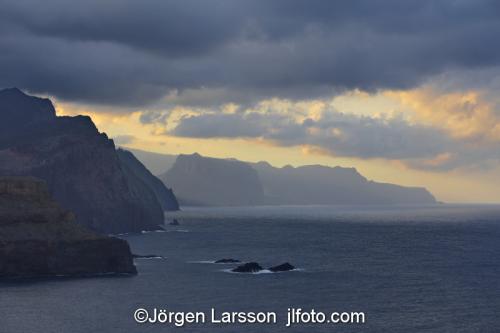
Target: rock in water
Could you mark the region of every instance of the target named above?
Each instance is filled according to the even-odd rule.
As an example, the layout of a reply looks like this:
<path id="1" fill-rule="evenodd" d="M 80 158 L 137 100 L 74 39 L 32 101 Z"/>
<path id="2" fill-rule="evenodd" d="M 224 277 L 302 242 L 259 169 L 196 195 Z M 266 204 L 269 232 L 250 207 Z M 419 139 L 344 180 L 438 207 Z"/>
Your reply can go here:
<path id="1" fill-rule="evenodd" d="M 252 273 L 260 271 L 263 269 L 258 263 L 254 262 L 249 262 L 251 263 L 246 263 L 237 267 L 232 270 L 233 272 L 244 273 Z"/>
<path id="2" fill-rule="evenodd" d="M 50 100 L 29 96 L 15 88 L 0 91 L 0 176 L 33 176 L 45 180 L 51 193 L 58 202 L 75 213 L 77 217 L 77 222 L 93 230 L 106 233 L 138 232 L 144 230 L 154 230 L 164 223 L 164 215 L 162 207 L 153 191 L 119 159 L 113 142 L 104 133 L 100 133 L 88 116 L 64 117 L 57 117 L 53 106 Z"/>
<path id="3" fill-rule="evenodd" d="M 125 240 L 99 235 L 75 223 L 73 213 L 63 210 L 50 196 L 45 182 L 30 177 L 0 177 L 0 277 L 9 278 L 41 277 L 56 276 L 79 276 L 123 273 L 132 274 L 136 273 L 129 246 Z"/>
<path id="4" fill-rule="evenodd" d="M 277 272 L 290 271 L 295 269 L 295 267 L 289 263 L 288 262 L 269 268 L 269 270 L 273 272 Z"/>
<path id="5" fill-rule="evenodd" d="M 225 259 L 221 259 L 214 262 L 217 264 L 222 264 L 235 263 L 239 263 L 242 261 L 235 259 L 227 258 L 223 258 Z"/>

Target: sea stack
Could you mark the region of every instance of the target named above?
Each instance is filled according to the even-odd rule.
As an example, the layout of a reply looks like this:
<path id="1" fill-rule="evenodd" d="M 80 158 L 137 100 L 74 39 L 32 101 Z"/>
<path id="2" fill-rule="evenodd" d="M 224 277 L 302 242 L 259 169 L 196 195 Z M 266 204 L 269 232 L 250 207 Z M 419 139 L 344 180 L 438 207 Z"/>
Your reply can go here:
<path id="1" fill-rule="evenodd" d="M 254 262 L 249 262 L 232 269 L 232 272 L 243 273 L 255 273 L 260 271 L 263 269 L 258 263 Z"/>

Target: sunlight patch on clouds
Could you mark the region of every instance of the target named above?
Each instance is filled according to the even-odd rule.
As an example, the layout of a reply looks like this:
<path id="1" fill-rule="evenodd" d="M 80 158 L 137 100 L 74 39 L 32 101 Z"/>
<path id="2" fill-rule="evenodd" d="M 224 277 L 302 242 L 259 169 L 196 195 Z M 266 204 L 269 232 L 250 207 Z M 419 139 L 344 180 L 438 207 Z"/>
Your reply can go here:
<path id="1" fill-rule="evenodd" d="M 376 118 L 385 117 L 392 117 L 404 115 L 409 111 L 409 108 L 404 105 L 398 100 L 389 95 L 384 91 L 377 92 L 372 94 L 365 92 L 355 89 L 357 90 L 348 91 L 343 94 L 336 96 L 332 99 L 332 107 L 344 113 L 349 113 Z"/>
<path id="2" fill-rule="evenodd" d="M 437 93 L 429 88 L 421 88 L 415 90 L 395 92 L 388 92 L 387 94 L 397 99 L 403 104 L 411 108 L 414 112 L 414 120 L 423 123 L 446 130 L 453 137 L 459 139 L 464 139 L 489 143 L 500 141 L 500 118 L 492 104 L 484 98 L 484 95 L 478 91 L 452 92 L 441 94 Z"/>

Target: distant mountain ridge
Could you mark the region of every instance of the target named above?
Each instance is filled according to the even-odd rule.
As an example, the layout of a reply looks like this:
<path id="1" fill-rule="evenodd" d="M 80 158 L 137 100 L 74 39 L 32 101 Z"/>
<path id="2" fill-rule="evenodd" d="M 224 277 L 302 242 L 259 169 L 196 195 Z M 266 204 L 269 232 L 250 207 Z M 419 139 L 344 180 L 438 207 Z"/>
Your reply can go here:
<path id="1" fill-rule="evenodd" d="M 77 215 L 77 222 L 95 231 L 107 233 L 116 233 L 158 229 L 164 222 L 164 215 L 162 207 L 156 195 L 143 195 L 147 193 L 153 193 L 146 182 L 137 180 L 137 168 L 129 168 L 119 157 L 113 141 L 109 139 L 105 133 L 100 133 L 90 118 L 86 116 L 66 117 L 58 117 L 50 100 L 26 95 L 17 88 L 0 90 L 0 176 L 32 176 L 45 180 L 53 198 Z"/>
<path id="2" fill-rule="evenodd" d="M 286 166 L 282 168 L 273 167 L 268 162 L 250 163 L 243 162 L 232 159 L 220 159 L 204 157 L 198 154 L 191 155 L 179 155 L 173 167 L 160 177 L 165 184 L 173 188 L 181 204 L 192 205 L 227 206 L 244 205 L 297 205 L 316 204 L 320 205 L 341 204 L 432 204 L 437 202 L 434 197 L 426 188 L 416 187 L 407 187 L 390 184 L 380 183 L 368 180 L 354 168 L 332 167 L 313 165 L 297 167 Z"/>
<path id="3" fill-rule="evenodd" d="M 267 163 L 260 162 L 251 165 L 256 169 L 263 184 L 270 204 L 393 204 L 419 204 L 436 203 L 435 198 L 425 188 L 407 187 L 370 181 L 360 174 L 355 168 L 329 167 L 318 165 L 301 166 L 296 168 L 289 166 L 281 168 L 273 167 Z"/>

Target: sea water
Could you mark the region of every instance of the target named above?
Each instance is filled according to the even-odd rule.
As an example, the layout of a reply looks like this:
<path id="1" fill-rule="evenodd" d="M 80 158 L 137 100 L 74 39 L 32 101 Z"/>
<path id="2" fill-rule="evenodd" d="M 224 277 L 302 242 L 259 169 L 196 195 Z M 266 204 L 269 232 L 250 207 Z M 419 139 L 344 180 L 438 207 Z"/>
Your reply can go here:
<path id="1" fill-rule="evenodd" d="M 135 254 L 158 254 L 158 259 L 136 259 L 139 275 L 132 277 L 111 277 L 49 280 L 0 284 L 0 333 L 161 332 L 500 332 L 500 207 L 484 205 L 436 205 L 432 206 L 339 206 L 212 208 L 186 208 L 180 212 L 166 214 L 167 223 L 174 218 L 179 219 L 180 226 L 165 226 L 166 231 L 120 236 L 128 240 Z M 329 318 L 331 313 L 364 313 L 364 323 L 348 324 L 304 322 L 287 326 L 290 312 L 299 309 L 302 313 L 321 312 Z M 287 262 L 298 268 L 294 271 L 281 273 L 247 274 L 230 273 L 237 264 L 220 265 L 212 262 L 223 258 L 234 258 L 244 262 L 255 261 L 265 268 Z M 138 324 L 133 315 L 139 308 L 151 313 L 165 311 L 181 318 L 191 312 L 205 316 L 205 322 L 183 322 L 183 329 L 173 322 Z M 233 319 L 233 314 L 274 313 L 278 319 L 271 323 L 212 322 L 212 314 L 219 321 L 225 312 Z"/>

